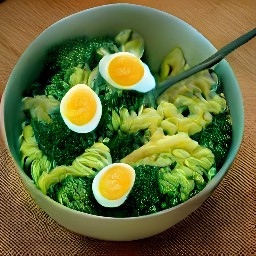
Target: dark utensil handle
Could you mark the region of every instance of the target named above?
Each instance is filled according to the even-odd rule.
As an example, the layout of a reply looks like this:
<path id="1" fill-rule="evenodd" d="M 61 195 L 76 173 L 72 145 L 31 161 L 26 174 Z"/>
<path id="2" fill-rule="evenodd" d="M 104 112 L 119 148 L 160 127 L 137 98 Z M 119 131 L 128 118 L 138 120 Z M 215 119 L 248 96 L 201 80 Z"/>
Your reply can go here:
<path id="1" fill-rule="evenodd" d="M 250 40 L 256 36 L 256 28 L 255 28 L 250 31 L 233 41 L 225 46 L 219 50 L 214 54 L 207 59 L 188 70 L 174 77 L 169 78 L 161 83 L 159 85 L 156 89 L 155 92 L 155 96 L 156 98 L 160 95 L 167 89 L 174 84 L 198 72 L 212 67 L 213 66 L 218 63 L 226 56 L 230 53 Z"/>

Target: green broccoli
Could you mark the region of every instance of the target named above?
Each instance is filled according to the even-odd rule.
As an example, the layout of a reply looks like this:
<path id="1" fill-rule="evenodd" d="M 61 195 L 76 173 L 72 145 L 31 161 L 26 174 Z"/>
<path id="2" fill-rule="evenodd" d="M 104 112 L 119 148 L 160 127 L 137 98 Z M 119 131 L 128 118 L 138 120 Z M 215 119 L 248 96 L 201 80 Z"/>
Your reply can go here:
<path id="1" fill-rule="evenodd" d="M 96 203 L 92 191 L 92 178 L 84 177 L 73 177 L 70 175 L 61 182 L 54 185 L 50 187 L 48 191 L 48 195 L 54 200 L 69 208 L 79 211 L 91 214 L 96 214 Z"/>
<path id="2" fill-rule="evenodd" d="M 83 153 L 85 149 L 91 147 L 95 141 L 96 137 L 95 132 L 91 132 L 86 134 L 81 134 L 74 132 L 67 127 L 64 122 L 59 112 L 57 112 L 51 115 L 51 122 L 49 123 L 35 119 L 31 119 L 31 125 L 34 131 L 35 137 L 40 149 L 47 157 L 51 162 L 55 161 L 57 165 L 69 165 L 73 162 L 75 158 Z"/>
<path id="3" fill-rule="evenodd" d="M 113 217 L 135 217 L 155 213 L 182 203 L 201 191 L 214 176 L 225 160 L 231 143 L 232 127 L 228 110 L 213 116 L 212 122 L 200 132 L 190 137 L 186 134 L 175 134 L 165 135 L 163 130 L 160 126 L 163 116 L 149 105 L 149 109 L 144 108 L 146 100 L 144 94 L 130 90 L 120 90 L 107 83 L 99 73 L 98 64 L 100 59 L 106 54 L 118 52 L 119 50 L 132 52 L 140 58 L 144 51 L 144 43 L 141 35 L 127 29 L 120 32 L 115 38 L 105 37 L 98 38 L 80 37 L 63 42 L 49 50 L 41 74 L 25 93 L 26 97 L 23 102 L 23 109 L 26 115 L 28 125 L 24 129 L 21 138 L 21 148 L 22 164 L 40 190 L 61 204 L 75 210 L 91 214 Z M 84 83 L 94 90 L 102 102 L 102 116 L 99 124 L 94 131 L 84 134 L 75 133 L 66 126 L 59 112 L 59 105 L 62 98 L 71 87 L 80 83 Z M 136 176 L 134 185 L 126 200 L 121 206 L 114 208 L 102 207 L 95 199 L 92 192 L 92 186 L 93 178 L 97 172 L 113 162 L 121 162 L 125 160 L 134 167 Z M 223 94 L 217 82 L 215 87 L 211 89 L 207 87 L 210 95 L 217 93 Z M 186 107 L 182 111 L 182 115 L 187 117 L 190 110 Z M 220 102 L 225 108 L 226 103 L 223 98 Z M 176 92 L 167 96 L 171 98 Z M 208 120 L 212 117 L 207 116 Z"/>
<path id="4" fill-rule="evenodd" d="M 124 207 L 131 210 L 131 216 L 140 216 L 155 213 L 161 210 L 161 197 L 158 180 L 159 174 L 159 167 L 155 167 L 147 165 L 136 166 L 135 169 L 136 177 L 134 186 L 125 203 L 124 202 Z"/>
<path id="5" fill-rule="evenodd" d="M 105 48 L 110 52 L 115 52 L 115 46 L 111 40 L 106 38 L 102 38 L 92 39 L 85 37 L 80 38 L 72 39 L 58 45 L 50 50 L 47 56 L 45 64 L 45 71 L 48 72 L 47 69 L 52 70 L 52 74 L 47 82 L 48 84 L 45 89 L 45 94 L 53 96 L 60 101 L 67 91 L 73 86 L 79 83 L 87 83 L 91 68 L 94 68 L 97 64 L 101 56 L 98 56 L 97 51 L 100 47 Z"/>
<path id="6" fill-rule="evenodd" d="M 51 78 L 50 83 L 45 88 L 45 94 L 49 96 L 50 95 L 57 99 L 57 100 L 61 101 L 61 100 L 69 89 L 70 89 L 70 86 L 67 81 L 66 82 L 62 73 L 57 73 Z"/>
<path id="7" fill-rule="evenodd" d="M 46 95 L 50 95 L 54 97 L 60 101 L 69 89 L 77 84 L 87 84 L 88 78 L 90 74 L 90 69 L 86 63 L 84 67 L 76 66 L 78 67 L 71 68 L 66 70 L 65 73 L 61 72 L 55 74 L 50 80 L 50 84 L 47 85 L 45 89 L 45 93 Z"/>
<path id="8" fill-rule="evenodd" d="M 232 136 L 232 125 L 230 115 L 228 110 L 226 110 L 214 116 L 213 117 L 212 122 L 204 129 L 200 132 L 190 137 L 193 139 L 197 141 L 201 145 L 210 149 L 213 153 L 215 157 L 216 166 L 217 170 L 219 170 L 223 164 L 226 158 L 231 144 Z"/>
<path id="9" fill-rule="evenodd" d="M 32 178 L 31 171 L 31 165 L 35 159 L 40 159 L 44 156 L 43 155 L 42 151 L 38 148 L 38 145 L 36 140 L 34 136 L 34 132 L 31 125 L 24 125 L 22 133 L 20 137 L 20 144 L 21 164 L 25 172 Z"/>
<path id="10" fill-rule="evenodd" d="M 119 130 L 116 132 L 114 132 L 112 138 L 108 142 L 104 142 L 109 148 L 110 150 L 113 162 L 118 162 L 127 155 L 131 153 L 133 150 L 137 149 L 143 145 L 143 141 L 142 140 L 143 136 L 143 132 L 141 131 L 138 132 L 133 134 L 129 134 L 122 132 Z"/>

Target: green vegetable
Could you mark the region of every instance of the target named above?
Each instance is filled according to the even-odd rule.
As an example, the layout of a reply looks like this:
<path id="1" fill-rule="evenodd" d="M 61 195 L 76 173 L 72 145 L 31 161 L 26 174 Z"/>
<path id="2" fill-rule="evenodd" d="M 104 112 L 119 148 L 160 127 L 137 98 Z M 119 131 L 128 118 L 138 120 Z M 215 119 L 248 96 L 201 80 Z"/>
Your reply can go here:
<path id="1" fill-rule="evenodd" d="M 90 69 L 86 63 L 83 68 L 79 66 L 72 68 L 66 70 L 64 74 L 61 72 L 54 75 L 50 80 L 50 84 L 46 86 L 45 90 L 45 94 L 47 95 L 51 95 L 52 96 L 60 101 L 66 93 L 70 88 L 77 84 L 87 84 L 88 78 L 90 74 Z"/>
<path id="2" fill-rule="evenodd" d="M 143 145 L 143 132 L 136 131 L 134 132 L 126 131 L 122 131 L 120 126 L 121 122 L 119 113 L 124 110 L 130 110 L 138 112 L 142 105 L 143 99 L 143 95 L 140 94 L 134 91 L 118 90 L 112 90 L 112 88 L 106 87 L 105 93 L 104 95 L 102 91 L 100 94 L 103 110 L 101 119 L 96 131 L 97 136 L 102 139 L 105 144 L 109 147 L 114 162 L 119 162 L 119 160 L 136 149 Z"/>
<path id="3" fill-rule="evenodd" d="M 43 154 L 47 156 L 48 160 L 52 162 L 55 161 L 57 165 L 70 165 L 74 161 L 76 157 L 82 154 L 86 148 L 92 146 L 95 141 L 96 137 L 94 132 L 83 134 L 76 133 L 70 130 L 65 124 L 59 112 L 51 115 L 51 122 L 49 123 L 35 119 L 31 119 L 31 124 L 33 128 L 36 140 L 39 146 L 40 150 L 42 150 Z"/>
<path id="4" fill-rule="evenodd" d="M 85 178 L 69 176 L 61 182 L 53 186 L 49 190 L 48 195 L 56 201 L 69 208 L 79 211 L 91 214 L 96 214 L 96 203 L 92 191 L 92 179 L 85 177 Z"/>
<path id="5" fill-rule="evenodd" d="M 27 97 L 23 99 L 23 105 L 22 107 L 23 111 L 28 111 L 30 114 L 31 118 L 32 118 L 46 122 L 50 122 L 51 120 L 50 114 L 59 110 L 60 102 L 54 98 L 50 96 L 48 97 L 44 95 L 38 95 L 34 97 Z"/>
<path id="6" fill-rule="evenodd" d="M 39 159 L 42 158 L 43 154 L 41 150 L 38 147 L 37 141 L 36 140 L 34 136 L 34 132 L 32 127 L 31 125 L 27 125 L 25 126 L 24 126 L 20 140 L 21 148 L 20 146 L 21 158 L 21 162 L 22 166 L 26 172 L 27 171 L 30 174 L 29 172 L 31 164 L 35 159 Z"/>
<path id="7" fill-rule="evenodd" d="M 112 164 L 112 159 L 110 153 L 110 151 L 108 147 L 102 143 L 96 142 L 90 148 L 86 149 L 84 153 L 76 158 L 73 162 L 72 165 L 75 169 L 82 171 L 89 168 L 90 169 L 94 172 L 95 171 L 99 171 L 105 167 L 106 166 Z"/>
<path id="8" fill-rule="evenodd" d="M 65 75 L 61 73 L 63 72 L 57 73 L 50 78 L 49 83 L 45 88 L 45 94 L 49 96 L 51 95 L 52 96 L 58 100 L 61 101 L 61 100 L 69 89 L 71 87 L 68 82 L 71 75 L 73 74 L 74 70 L 73 68 L 68 70 L 68 75 Z"/>
<path id="9" fill-rule="evenodd" d="M 46 156 L 42 156 L 41 158 L 38 158 L 33 161 L 31 165 L 31 174 L 32 178 L 34 181 L 37 187 L 40 188 L 39 182 L 38 182 L 41 176 L 44 172 L 49 173 L 50 171 L 53 167 L 52 163 L 48 160 Z"/>
<path id="10" fill-rule="evenodd" d="M 179 47 L 176 47 L 167 54 L 164 58 L 161 64 L 159 78 L 160 81 L 164 81 L 166 79 L 170 76 L 174 76 L 185 71 L 187 68 L 188 70 L 188 66 L 184 57 L 183 52 Z"/>
<path id="11" fill-rule="evenodd" d="M 184 165 L 177 163 L 172 164 L 175 166 L 173 169 L 170 167 L 161 168 L 159 174 L 159 181 L 160 189 L 161 193 L 165 196 L 165 198 L 162 203 L 162 207 L 167 209 L 174 206 L 186 201 L 193 195 L 194 195 L 200 191 L 205 187 L 208 182 L 207 178 L 202 174 L 202 175 L 198 172 Z"/>
<path id="12" fill-rule="evenodd" d="M 164 115 L 164 119 L 161 124 L 161 126 L 167 134 L 172 135 L 178 132 L 185 132 L 191 135 L 199 132 L 209 124 L 212 122 L 212 116 L 221 112 L 227 108 L 225 97 L 216 93 L 216 80 L 212 78 L 208 70 L 204 70 L 176 84 L 165 91 L 158 99 L 159 104 L 158 109 L 162 111 Z"/>
<path id="13" fill-rule="evenodd" d="M 149 129 L 152 135 L 156 130 L 158 126 L 160 126 L 163 115 L 156 110 L 152 108 L 147 108 L 141 107 L 141 108 L 138 114 L 134 111 L 130 111 L 126 108 L 122 108 L 119 113 L 120 113 L 120 128 L 123 132 L 134 133 L 135 133 L 141 130 L 145 130 Z"/>
<path id="14" fill-rule="evenodd" d="M 231 144 L 232 138 L 232 125 L 230 115 L 228 110 L 226 110 L 214 116 L 213 117 L 212 122 L 204 129 L 200 132 L 191 137 L 195 140 L 199 142 L 199 144 L 210 149 L 213 153 L 215 157 L 216 166 L 217 170 L 219 170 L 223 164 L 226 158 Z"/>
<path id="15" fill-rule="evenodd" d="M 121 159 L 132 152 L 133 150 L 137 149 L 143 145 L 143 141 L 142 140 L 143 136 L 143 132 L 138 132 L 133 134 L 125 133 L 118 130 L 118 132 L 114 132 L 112 137 L 111 138 L 111 139 L 104 143 L 109 147 L 113 161 L 114 162 L 120 162 Z"/>
<path id="16" fill-rule="evenodd" d="M 159 189 L 158 178 L 159 172 L 159 168 L 145 165 L 146 166 L 139 166 L 135 167 L 136 177 L 134 186 L 131 192 L 128 197 L 127 201 L 124 203 L 124 207 L 127 208 L 127 211 L 131 211 L 131 216 L 140 216 L 155 213 L 161 210 L 161 195 Z"/>
<path id="17" fill-rule="evenodd" d="M 125 52 L 129 52 L 135 55 L 139 58 L 141 58 L 144 52 L 144 41 L 140 34 L 130 29 L 124 29 L 115 37 L 115 41 L 119 44 L 119 50 Z"/>
<path id="18" fill-rule="evenodd" d="M 145 165 L 162 167 L 159 173 L 159 184 L 161 193 L 166 197 L 162 205 L 163 208 L 168 208 L 186 201 L 193 194 L 203 189 L 216 173 L 216 169 L 214 165 L 214 156 L 210 149 L 200 146 L 197 142 L 193 140 L 185 133 L 180 133 L 172 136 L 164 135 L 160 127 L 153 135 L 149 141 L 149 142 L 125 157 L 120 161 L 135 166 Z"/>
<path id="19" fill-rule="evenodd" d="M 89 66 L 85 64 L 85 67 L 83 68 L 79 67 L 75 67 L 74 70 L 74 72 L 70 75 L 69 79 L 69 83 L 71 87 L 72 87 L 78 84 L 87 84 L 88 79 L 91 71 L 90 70 Z"/>
<path id="20" fill-rule="evenodd" d="M 207 149 L 203 149 L 199 146 L 197 142 L 193 140 L 185 133 L 179 133 L 175 135 L 169 136 L 171 135 L 164 135 L 162 128 L 158 128 L 147 143 L 138 149 L 134 151 L 120 161 L 127 164 L 145 164 L 150 163 L 150 166 L 156 160 L 161 153 L 165 153 L 169 154 L 170 158 L 172 158 L 178 161 L 184 162 L 184 160 L 191 156 L 195 156 L 199 151 L 203 151 L 203 155 L 199 157 L 204 157 L 206 162 L 211 163 L 213 162 L 214 157 L 211 151 Z"/>
<path id="21" fill-rule="evenodd" d="M 97 130 L 101 135 L 109 137 L 113 136 L 112 134 L 114 130 L 122 129 L 118 126 L 122 123 L 117 119 L 121 118 L 120 113 L 123 111 L 130 111 L 135 113 L 139 111 L 142 106 L 143 102 L 143 96 L 140 95 L 133 91 L 123 91 L 120 90 L 105 94 L 104 98 L 100 95 L 101 100 L 102 98 L 103 114 Z M 127 129 L 125 132 L 130 133 Z"/>
<path id="22" fill-rule="evenodd" d="M 58 166 L 56 167 L 48 173 L 43 171 L 41 175 L 38 179 L 37 183 L 38 187 L 42 192 L 42 193 L 46 194 L 50 186 L 62 181 L 63 180 L 67 177 L 69 176 L 78 177 L 83 177 L 92 175 L 95 173 L 90 168 L 78 169 L 77 169 L 72 166 L 66 166 L 62 165 L 64 166 Z"/>

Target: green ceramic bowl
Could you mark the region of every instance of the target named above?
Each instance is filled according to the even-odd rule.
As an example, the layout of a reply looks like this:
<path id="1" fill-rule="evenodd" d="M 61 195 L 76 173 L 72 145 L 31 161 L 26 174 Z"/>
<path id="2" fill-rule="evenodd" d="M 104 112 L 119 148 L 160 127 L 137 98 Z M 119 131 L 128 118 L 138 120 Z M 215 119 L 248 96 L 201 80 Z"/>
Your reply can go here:
<path id="1" fill-rule="evenodd" d="M 218 65 L 217 70 L 224 84 L 227 101 L 230 108 L 233 124 L 233 131 L 232 144 L 227 158 L 222 168 L 208 185 L 198 194 L 184 203 L 170 209 L 152 215 L 129 218 L 114 218 L 95 216 L 75 211 L 62 206 L 43 194 L 36 188 L 34 184 L 21 168 L 19 148 L 19 137 L 21 133 L 21 123 L 24 118 L 21 108 L 22 93 L 38 75 L 42 67 L 42 62 L 48 49 L 53 45 L 62 40 L 79 35 L 90 35 L 115 34 L 125 28 L 131 28 L 141 34 L 144 38 L 148 62 L 151 70 L 156 71 L 163 57 L 171 49 L 178 45 L 183 49 L 188 63 L 192 66 L 206 58 L 216 51 L 213 45 L 201 34 L 187 23 L 169 14 L 151 8 L 128 4 L 112 4 L 89 9 L 75 14 L 61 20 L 49 27 L 35 39 L 23 54 L 12 71 L 2 98 L 2 128 L 4 139 L 17 166 L 17 170 L 25 186 L 36 202 L 46 213 L 61 225 L 77 233 L 99 239 L 124 241 L 145 238 L 162 232 L 182 220 L 199 207 L 208 198 L 227 172 L 237 153 L 242 140 L 244 124 L 244 113 L 241 93 L 235 76 L 229 64 L 224 60 Z"/>

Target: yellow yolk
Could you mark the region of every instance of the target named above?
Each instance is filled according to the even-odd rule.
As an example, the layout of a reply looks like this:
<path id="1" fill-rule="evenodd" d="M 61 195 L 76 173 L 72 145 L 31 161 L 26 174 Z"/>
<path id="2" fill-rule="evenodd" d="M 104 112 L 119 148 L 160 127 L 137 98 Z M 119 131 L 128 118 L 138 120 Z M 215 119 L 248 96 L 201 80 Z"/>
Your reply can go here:
<path id="1" fill-rule="evenodd" d="M 123 166 L 114 166 L 110 168 L 103 174 L 99 183 L 99 190 L 102 196 L 106 198 L 106 199 L 113 200 L 119 199 L 125 195 L 130 189 L 133 182 L 132 181 L 132 176 L 131 171 Z"/>
<path id="2" fill-rule="evenodd" d="M 72 123 L 79 126 L 84 125 L 88 123 L 92 120 L 95 115 L 97 107 L 97 103 L 95 98 L 93 94 L 90 89 L 85 86 L 83 87 L 85 88 L 78 88 L 72 92 L 69 96 L 64 106 L 64 111 L 63 111 L 66 118 Z"/>
<path id="3" fill-rule="evenodd" d="M 144 68 L 140 62 L 140 60 L 134 56 L 126 55 L 121 55 L 112 59 L 110 63 L 109 62 L 108 72 L 111 79 L 121 86 L 131 86 L 139 82 L 142 78 L 144 74 Z"/>

